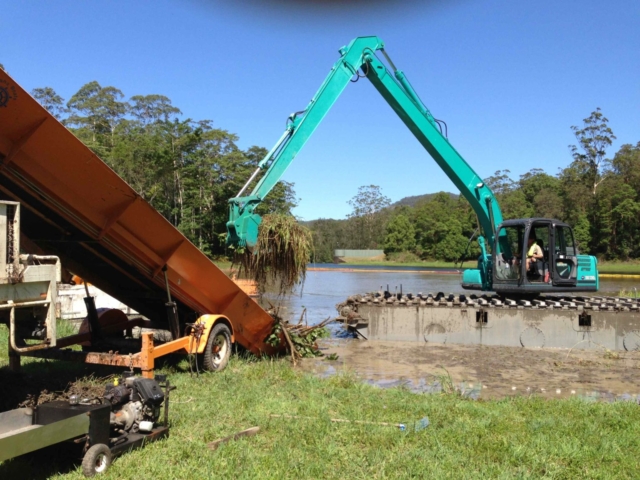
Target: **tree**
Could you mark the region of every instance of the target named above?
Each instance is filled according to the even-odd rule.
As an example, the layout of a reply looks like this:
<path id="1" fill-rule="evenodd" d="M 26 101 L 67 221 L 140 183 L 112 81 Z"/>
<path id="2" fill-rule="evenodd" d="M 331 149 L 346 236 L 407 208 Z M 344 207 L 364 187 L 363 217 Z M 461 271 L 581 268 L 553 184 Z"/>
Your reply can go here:
<path id="1" fill-rule="evenodd" d="M 452 219 L 448 224 L 448 230 L 440 242 L 435 246 L 434 253 L 434 257 L 438 259 L 442 259 L 446 261 L 457 261 L 464 255 L 468 240 L 462 233 L 462 226 L 457 219 Z"/>
<path id="2" fill-rule="evenodd" d="M 487 187 L 490 188 L 494 196 L 503 195 L 508 193 L 518 186 L 510 177 L 510 170 L 506 169 L 496 171 L 493 176 L 484 179 L 484 182 Z"/>
<path id="3" fill-rule="evenodd" d="M 608 120 L 602 113 L 598 107 L 588 118 L 584 119 L 582 128 L 571 126 L 579 145 L 569 145 L 573 159 L 572 163 L 562 171 L 560 176 L 563 186 L 564 207 L 566 220 L 573 222 L 579 221 L 581 216 L 586 215 L 590 226 L 590 242 L 588 246 L 582 246 L 592 254 L 605 254 L 610 238 L 610 223 L 609 213 L 604 206 L 608 203 L 603 195 L 599 195 L 601 183 L 611 174 L 610 167 L 610 162 L 606 157 L 606 150 L 616 138 L 608 124 Z"/>
<path id="4" fill-rule="evenodd" d="M 608 119 L 604 116 L 598 107 L 588 118 L 584 119 L 582 128 L 575 126 L 571 127 L 580 146 L 572 145 L 569 146 L 574 160 L 573 166 L 584 175 L 592 190 L 592 193 L 595 197 L 597 188 L 606 177 L 606 173 L 608 161 L 605 157 L 607 148 L 612 145 L 612 140 L 617 139 L 608 125 Z"/>
<path id="5" fill-rule="evenodd" d="M 58 120 L 62 120 L 63 116 L 67 114 L 68 110 L 64 104 L 64 99 L 55 92 L 53 88 L 49 87 L 42 88 L 36 88 L 32 90 L 31 95 Z"/>
<path id="6" fill-rule="evenodd" d="M 622 145 L 620 149 L 615 155 L 611 163 L 613 173 L 619 177 L 620 181 L 630 185 L 636 192 L 640 192 L 640 141 L 635 146 L 628 144 Z"/>
<path id="7" fill-rule="evenodd" d="M 384 252 L 386 256 L 393 253 L 413 251 L 416 245 L 415 234 L 415 229 L 413 225 L 410 221 L 406 213 L 409 209 L 407 208 L 401 210 L 402 213 L 397 213 L 388 223 L 386 227 L 386 233 L 384 241 Z"/>
<path id="8" fill-rule="evenodd" d="M 577 221 L 573 224 L 573 228 L 575 240 L 579 249 L 583 253 L 589 249 L 589 245 L 591 242 L 591 226 L 588 219 L 586 215 L 580 215 Z"/>
<path id="9" fill-rule="evenodd" d="M 72 96 L 67 105 L 71 112 L 67 122 L 71 125 L 75 125 L 82 129 L 86 129 L 90 134 L 91 141 L 95 144 L 101 137 L 109 134 L 112 148 L 115 134 L 115 130 L 119 120 L 123 118 L 129 109 L 129 103 L 120 101 L 124 96 L 120 90 L 111 86 L 103 87 L 95 80 L 84 85 L 76 94 Z"/>
<path id="10" fill-rule="evenodd" d="M 130 112 L 134 118 L 141 122 L 144 126 L 151 123 L 164 122 L 169 122 L 171 118 L 183 114 L 180 110 L 172 105 L 171 101 L 167 96 L 154 94 L 152 95 L 137 95 L 130 98 L 131 103 Z"/>
<path id="11" fill-rule="evenodd" d="M 531 207 L 531 216 L 562 219 L 563 215 L 562 206 L 562 200 L 559 194 L 560 190 L 560 183 L 559 179 L 547 174 L 541 169 L 536 168 L 520 176 L 519 184 L 519 188 L 522 192 L 526 203 Z"/>
<path id="12" fill-rule="evenodd" d="M 315 262 L 326 263 L 332 263 L 334 260 L 334 250 L 341 248 L 348 248 L 346 229 L 348 220 L 324 219 L 319 219 L 310 222 L 306 225 L 312 230 L 314 250 L 313 254 Z"/>
<path id="13" fill-rule="evenodd" d="M 499 204 L 504 218 L 512 219 L 529 217 L 533 215 L 533 209 L 532 202 L 527 201 L 525 194 L 518 183 L 511 179 L 509 170 L 499 170 L 492 176 L 484 180 L 484 183 L 491 189 Z"/>
<path id="14" fill-rule="evenodd" d="M 367 249 L 376 247 L 381 240 L 384 234 L 384 216 L 380 213 L 391 204 L 390 199 L 382 194 L 380 187 L 375 185 L 359 186 L 358 193 L 347 203 L 353 208 L 352 212 L 348 217 L 353 220 L 354 228 L 356 236 L 354 239 L 355 248 Z"/>

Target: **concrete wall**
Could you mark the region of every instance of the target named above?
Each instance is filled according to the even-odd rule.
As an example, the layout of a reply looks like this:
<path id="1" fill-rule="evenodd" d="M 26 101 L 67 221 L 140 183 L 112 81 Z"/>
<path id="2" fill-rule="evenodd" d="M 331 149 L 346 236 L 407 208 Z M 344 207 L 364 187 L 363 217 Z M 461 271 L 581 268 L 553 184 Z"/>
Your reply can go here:
<path id="1" fill-rule="evenodd" d="M 617 312 L 588 310 L 496 308 L 409 306 L 396 306 L 360 304 L 357 311 L 367 324 L 358 330 L 370 340 L 389 340 L 425 343 L 447 343 L 511 346 L 566 348 L 597 348 L 615 350 L 640 350 L 640 314 L 636 312 Z M 580 315 L 588 315 L 588 326 L 584 325 L 586 317 Z"/>

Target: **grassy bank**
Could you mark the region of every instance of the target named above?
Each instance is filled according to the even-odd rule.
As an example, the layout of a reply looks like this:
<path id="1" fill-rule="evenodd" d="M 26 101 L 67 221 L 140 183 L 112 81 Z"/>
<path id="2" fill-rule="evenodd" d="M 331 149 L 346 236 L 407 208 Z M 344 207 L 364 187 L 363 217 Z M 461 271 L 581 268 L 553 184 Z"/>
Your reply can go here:
<path id="1" fill-rule="evenodd" d="M 598 264 L 598 271 L 601 273 L 610 274 L 633 275 L 640 275 L 640 263 L 634 262 L 602 262 Z"/>
<path id="2" fill-rule="evenodd" d="M 430 261 L 408 262 L 383 261 L 377 260 L 371 260 L 351 258 L 347 258 L 343 265 L 346 267 L 350 265 L 355 265 L 378 266 L 382 268 L 391 266 L 412 267 L 418 267 L 426 269 L 433 268 L 460 268 L 460 263 L 456 264 L 452 262 Z M 600 262 L 598 265 L 598 272 L 605 274 L 636 275 L 640 275 L 640 263 L 636 262 Z M 467 261 L 463 263 L 462 268 L 476 268 L 478 262 L 474 261 Z"/>
<path id="3" fill-rule="evenodd" d="M 418 395 L 399 388 L 385 390 L 361 383 L 350 375 L 320 379 L 293 369 L 287 360 L 256 360 L 234 357 L 224 372 L 191 377 L 185 360 L 162 368 L 179 388 L 172 395 L 171 438 L 119 457 L 104 478 L 123 479 L 155 478 L 464 478 L 632 478 L 640 472 L 640 411 L 638 405 L 629 403 L 601 404 L 574 399 L 549 401 L 523 397 L 499 401 L 475 401 L 463 399 L 454 394 Z M 52 455 L 49 460 L 17 459 L 0 465 L 0 478 L 24 478 L 33 476 L 72 479 L 84 478 L 78 469 Z M 31 379 L 40 378 L 45 385 L 58 375 L 74 376 L 87 374 L 91 367 L 36 362 L 24 368 Z M 258 436 L 230 443 L 213 452 L 206 449 L 206 443 L 252 426 L 260 426 L 262 430 Z M 406 433 L 394 427 L 329 422 L 330 418 L 408 423 Z M 419 432 L 411 431 L 412 422 L 427 416 L 432 424 Z M 312 419 L 271 419 L 270 414 L 302 415 Z M 6 337 L 5 329 L 0 326 L 0 335 Z"/>
<path id="4" fill-rule="evenodd" d="M 459 263 L 439 261 L 427 261 L 405 262 L 378 260 L 370 260 L 358 258 L 345 258 L 345 263 L 341 264 L 347 267 L 350 265 L 361 265 L 385 267 L 393 266 L 406 267 L 419 267 L 427 269 L 430 268 L 461 268 Z M 476 260 L 463 262 L 462 268 L 474 268 L 478 265 Z"/>
<path id="5" fill-rule="evenodd" d="M 370 260 L 358 258 L 346 258 L 343 264 L 347 269 L 350 265 L 357 266 L 373 266 L 382 268 L 387 267 L 417 267 L 426 269 L 435 268 L 446 268 L 450 269 L 457 268 L 461 268 L 459 263 L 439 261 L 429 261 L 403 262 L 379 260 Z M 602 274 L 640 275 L 640 262 L 600 262 L 598 265 L 598 271 Z M 230 271 L 232 263 L 223 261 L 215 261 L 216 265 L 224 271 Z M 476 260 L 469 260 L 462 263 L 462 268 L 476 268 L 477 264 Z"/>

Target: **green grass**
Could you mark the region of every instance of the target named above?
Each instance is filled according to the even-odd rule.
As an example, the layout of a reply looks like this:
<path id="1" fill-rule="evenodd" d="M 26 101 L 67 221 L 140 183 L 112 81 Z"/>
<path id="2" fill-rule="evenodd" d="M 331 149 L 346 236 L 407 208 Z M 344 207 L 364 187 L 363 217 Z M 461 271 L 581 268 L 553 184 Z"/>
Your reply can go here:
<path id="1" fill-rule="evenodd" d="M 380 260 L 376 259 L 372 260 L 357 258 L 346 258 L 343 264 L 347 268 L 351 265 L 355 265 L 378 266 L 382 268 L 391 266 L 432 268 L 460 268 L 460 264 L 454 264 L 454 262 L 434 261 L 401 262 Z M 606 274 L 635 275 L 640 275 L 640 262 L 631 261 L 629 262 L 598 262 L 598 272 Z M 223 270 L 230 270 L 231 266 L 230 262 L 215 261 L 216 265 Z M 462 268 L 476 268 L 477 264 L 477 260 L 469 260 L 464 262 Z"/>
<path id="2" fill-rule="evenodd" d="M 632 275 L 640 275 L 640 263 L 634 262 L 599 262 L 597 266 L 599 273 L 611 274 Z"/>
<path id="3" fill-rule="evenodd" d="M 361 265 L 385 267 L 392 266 L 421 267 L 426 269 L 431 268 L 460 268 L 460 264 L 454 264 L 453 262 L 435 261 L 403 262 L 372 260 L 353 258 L 347 258 L 344 264 L 346 269 L 350 265 Z M 636 262 L 598 262 L 598 269 L 599 273 L 609 274 L 632 275 L 640 275 L 640 263 Z M 462 268 L 476 268 L 477 264 L 475 260 L 464 261 Z"/>
<path id="4" fill-rule="evenodd" d="M 306 478 L 615 478 L 632 478 L 640 475 L 640 411 L 638 405 L 630 403 L 590 403 L 580 400 L 547 400 L 521 397 L 499 401 L 471 401 L 453 394 L 421 395 L 399 388 L 385 390 L 362 383 L 352 374 L 320 379 L 293 369 L 287 360 L 257 360 L 233 357 L 226 371 L 190 378 L 185 360 L 163 369 L 178 388 L 172 395 L 170 438 L 119 457 L 104 478 L 113 479 Z M 420 432 L 381 426 L 331 423 L 329 418 L 410 423 L 427 416 L 432 424 Z M 206 449 L 206 443 L 253 426 L 262 427 L 258 436 L 229 443 L 214 451 Z M 83 479 L 78 467 L 60 474 L 55 459 L 52 464 L 37 461 L 41 478 L 50 475 L 57 479 Z M 0 478 L 25 478 L 26 460 L 17 459 L 0 466 Z M 71 375 L 87 371 L 84 366 L 72 368 L 54 362 L 46 365 L 49 377 L 52 370 Z M 313 419 L 274 419 L 269 414 L 302 415 Z M 45 375 L 38 372 L 39 365 L 32 364 L 28 375 Z"/>
<path id="5" fill-rule="evenodd" d="M 77 333 L 78 328 L 74 324 L 69 321 L 65 319 L 58 319 L 56 323 L 56 336 L 58 339 L 73 335 Z"/>
<path id="6" fill-rule="evenodd" d="M 219 269 L 228 274 L 230 273 L 232 265 L 232 262 L 231 262 L 227 260 L 214 260 L 213 262 Z M 237 269 L 237 264 L 236 266 L 236 271 Z"/>

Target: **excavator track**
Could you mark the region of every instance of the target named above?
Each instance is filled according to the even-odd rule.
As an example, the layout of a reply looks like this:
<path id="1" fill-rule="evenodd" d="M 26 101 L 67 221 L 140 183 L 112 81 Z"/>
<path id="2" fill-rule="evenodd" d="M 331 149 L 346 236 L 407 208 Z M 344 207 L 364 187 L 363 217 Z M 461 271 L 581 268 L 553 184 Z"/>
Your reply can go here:
<path id="1" fill-rule="evenodd" d="M 337 306 L 341 321 L 359 336 L 366 339 L 506 346 L 566 348 L 598 348 L 633 351 L 640 350 L 640 300 L 635 298 L 603 296 L 549 295 L 532 298 L 511 298 L 494 294 L 477 295 L 433 293 L 423 294 L 385 294 L 373 293 L 352 296 Z"/>

